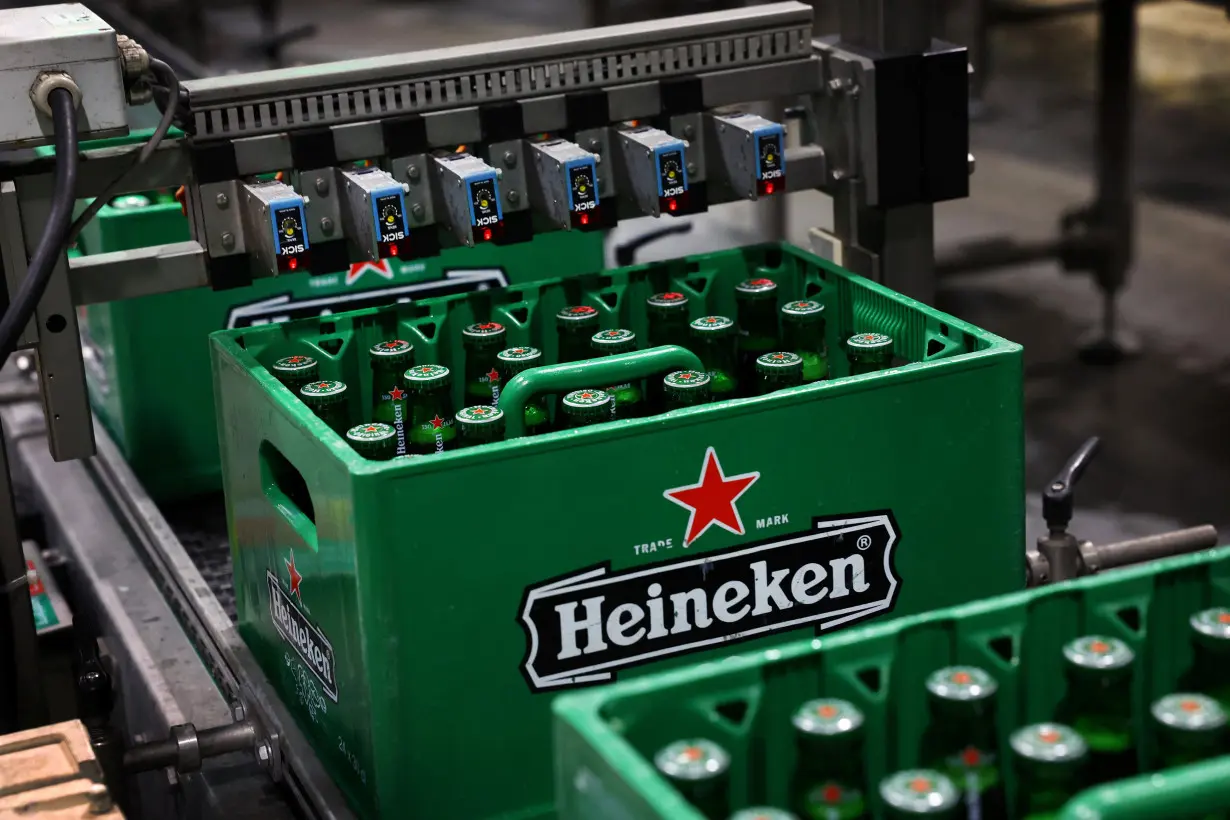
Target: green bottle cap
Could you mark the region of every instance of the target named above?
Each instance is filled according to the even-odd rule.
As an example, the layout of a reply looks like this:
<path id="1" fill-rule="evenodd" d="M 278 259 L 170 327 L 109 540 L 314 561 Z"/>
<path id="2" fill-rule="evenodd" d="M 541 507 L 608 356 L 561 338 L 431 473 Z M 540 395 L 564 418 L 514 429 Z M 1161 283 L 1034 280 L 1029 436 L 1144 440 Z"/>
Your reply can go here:
<path id="1" fill-rule="evenodd" d="M 733 334 L 735 326 L 734 321 L 727 317 L 714 315 L 702 317 L 692 321 L 690 325 L 692 336 L 717 337 Z"/>
<path id="2" fill-rule="evenodd" d="M 564 307 L 556 314 L 557 326 L 562 329 L 586 328 L 592 326 L 596 327 L 599 321 L 599 313 L 595 308 L 585 305 Z"/>
<path id="3" fill-rule="evenodd" d="M 577 419 L 588 421 L 609 418 L 613 399 L 610 394 L 605 391 L 596 389 L 583 389 L 571 392 L 564 396 L 562 403 L 563 408 L 566 414 Z"/>
<path id="4" fill-rule="evenodd" d="M 847 342 L 847 346 L 851 355 L 860 356 L 865 356 L 869 358 L 881 358 L 892 355 L 893 337 L 879 333 L 860 333 L 850 336 Z"/>
<path id="5" fill-rule="evenodd" d="M 801 376 L 803 368 L 803 361 L 801 356 L 792 352 L 779 351 L 761 355 L 756 359 L 755 366 L 757 373 L 773 378 L 787 378 L 795 376 Z"/>
<path id="6" fill-rule="evenodd" d="M 636 336 L 633 331 L 625 329 L 613 329 L 596 332 L 591 338 L 591 346 L 594 350 L 609 355 L 630 352 L 636 350 Z"/>
<path id="7" fill-rule="evenodd" d="M 372 422 L 351 427 L 346 433 L 346 439 L 357 452 L 367 457 L 383 455 L 387 459 L 395 453 L 397 445 L 397 435 L 394 427 L 384 423 Z"/>
<path id="8" fill-rule="evenodd" d="M 502 324 L 494 322 L 483 322 L 469 325 L 463 329 L 463 344 L 468 348 L 477 348 L 502 347 L 506 336 L 505 328 Z"/>
<path id="9" fill-rule="evenodd" d="M 456 413 L 456 418 L 459 425 L 460 433 L 464 437 L 488 441 L 502 438 L 505 424 L 503 411 L 495 407 L 484 405 L 477 405 L 464 408 Z"/>
<path id="10" fill-rule="evenodd" d="M 148 197 L 138 194 L 131 194 L 116 197 L 108 203 L 110 207 L 119 210 L 128 210 L 144 208 L 150 205 L 151 203 Z"/>
<path id="11" fill-rule="evenodd" d="M 1094 635 L 1077 638 L 1063 646 L 1063 653 L 1070 666 L 1084 670 L 1101 671 L 1116 671 L 1128 668 L 1134 659 L 1135 654 L 1127 644 L 1116 638 Z"/>
<path id="12" fill-rule="evenodd" d="M 318 363 L 315 358 L 305 355 L 292 355 L 280 358 L 274 362 L 271 368 L 271 372 L 280 379 L 287 379 L 301 381 L 310 381 L 314 379 L 318 370 Z"/>
<path id="13" fill-rule="evenodd" d="M 527 369 L 543 365 L 543 356 L 540 350 L 534 347 L 523 346 L 505 349 L 496 355 L 501 363 L 501 369 L 505 371 L 505 382 L 517 374 Z"/>
<path id="14" fill-rule="evenodd" d="M 692 782 L 716 779 L 726 774 L 730 765 L 730 756 L 724 749 L 714 742 L 704 739 L 690 739 L 671 743 L 656 754 L 654 760 L 655 765 L 661 773 L 672 780 Z"/>
<path id="15" fill-rule="evenodd" d="M 407 369 L 402 376 L 408 391 L 415 392 L 422 392 L 443 387 L 451 383 L 450 372 L 448 368 L 437 364 L 424 364 Z"/>
<path id="16" fill-rule="evenodd" d="M 735 289 L 737 299 L 761 300 L 774 297 L 777 289 L 777 283 L 770 279 L 761 277 L 748 279 L 739 283 Z"/>
<path id="17" fill-rule="evenodd" d="M 708 388 L 711 382 L 710 376 L 706 372 L 690 370 L 670 372 L 663 379 L 663 383 L 669 392 L 688 393 Z"/>
<path id="18" fill-rule="evenodd" d="M 1204 695 L 1193 693 L 1173 693 L 1156 700 L 1150 709 L 1156 721 L 1169 729 L 1183 732 L 1198 733 L 1211 732 L 1220 730 L 1227 725 L 1227 715 L 1218 702 Z"/>
<path id="19" fill-rule="evenodd" d="M 880 784 L 880 792 L 885 803 L 903 814 L 927 815 L 949 811 L 955 807 L 961 798 L 951 779 L 936 771 L 919 769 L 902 771 L 889 776 Z"/>
<path id="20" fill-rule="evenodd" d="M 373 364 L 388 365 L 408 365 L 413 363 L 414 349 L 412 343 L 402 340 L 386 340 L 373 345 L 368 351 Z"/>
<path id="21" fill-rule="evenodd" d="M 730 816 L 729 820 L 798 820 L 797 816 L 790 812 L 771 807 L 753 807 L 739 810 Z"/>
<path id="22" fill-rule="evenodd" d="M 801 300 L 786 303 L 782 308 L 781 312 L 784 320 L 797 323 L 808 323 L 823 317 L 825 308 L 822 303 L 812 300 Z"/>
<path id="23" fill-rule="evenodd" d="M 671 291 L 651 295 L 646 301 L 648 312 L 658 316 L 670 316 L 680 314 L 687 315 L 689 300 L 683 293 Z"/>
<path id="24" fill-rule="evenodd" d="M 943 701 L 967 703 L 989 699 L 994 695 L 998 687 L 996 680 L 983 669 L 972 666 L 951 666 L 937 670 L 930 675 L 926 682 L 927 690 L 933 698 Z"/>
<path id="25" fill-rule="evenodd" d="M 863 713 L 853 704 L 843 699 L 813 699 L 802 704 L 792 717 L 793 726 L 802 734 L 808 736 L 823 736 L 827 737 L 844 735 L 848 736 L 856 732 L 862 727 L 864 720 Z"/>
<path id="26" fill-rule="evenodd" d="M 344 382 L 333 380 L 325 380 L 321 381 L 310 382 L 302 386 L 299 391 L 302 400 L 310 406 L 317 407 L 328 405 L 345 400 L 347 387 Z"/>
<path id="27" fill-rule="evenodd" d="M 1032 763 L 1055 764 L 1075 764 L 1084 760 L 1088 752 L 1088 747 L 1083 737 L 1073 729 L 1065 725 L 1051 722 L 1045 722 L 1022 727 L 1013 732 L 1010 737 L 1010 746 L 1019 757 Z"/>
<path id="28" fill-rule="evenodd" d="M 1223 651 L 1230 650 L 1230 609 L 1218 607 L 1203 610 L 1192 615 L 1189 622 L 1195 639 L 1201 645 L 1211 649 Z"/>

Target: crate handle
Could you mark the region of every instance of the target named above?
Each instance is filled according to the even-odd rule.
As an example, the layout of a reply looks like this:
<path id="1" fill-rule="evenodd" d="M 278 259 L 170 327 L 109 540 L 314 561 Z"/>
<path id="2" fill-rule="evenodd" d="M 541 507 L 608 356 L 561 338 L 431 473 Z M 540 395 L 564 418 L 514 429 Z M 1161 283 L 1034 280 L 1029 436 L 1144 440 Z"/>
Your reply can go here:
<path id="1" fill-rule="evenodd" d="M 261 486 L 267 499 L 281 517 L 312 551 L 318 551 L 318 544 L 314 505 L 306 482 L 301 473 L 281 452 L 272 442 L 263 441 L 259 449 Z"/>
<path id="2" fill-rule="evenodd" d="M 598 385 L 617 384 L 621 382 L 677 370 L 705 370 L 700 359 L 693 353 L 679 346 L 669 345 L 596 359 L 528 369 L 511 379 L 501 392 L 498 405 L 505 415 L 507 438 L 512 439 L 524 435 L 524 409 L 527 402 L 535 395 L 546 393 L 561 393 Z"/>

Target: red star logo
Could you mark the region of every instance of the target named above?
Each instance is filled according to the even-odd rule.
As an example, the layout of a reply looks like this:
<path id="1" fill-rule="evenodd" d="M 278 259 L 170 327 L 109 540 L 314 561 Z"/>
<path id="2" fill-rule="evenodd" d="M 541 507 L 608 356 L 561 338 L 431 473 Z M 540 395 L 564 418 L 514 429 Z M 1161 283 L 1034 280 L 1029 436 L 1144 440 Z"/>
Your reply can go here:
<path id="1" fill-rule="evenodd" d="M 969 747 L 962 752 L 961 757 L 963 764 L 968 767 L 975 767 L 980 764 L 982 757 L 980 751 L 973 747 Z"/>
<path id="2" fill-rule="evenodd" d="M 490 382 L 497 382 L 500 380 L 500 376 L 498 372 L 493 368 L 487 375 Z"/>
<path id="3" fill-rule="evenodd" d="M 438 429 L 444 424 L 444 420 L 440 418 L 437 414 L 430 422 L 433 429 Z"/>
<path id="4" fill-rule="evenodd" d="M 664 491 L 665 498 L 691 511 L 686 530 L 684 545 L 689 546 L 715 524 L 737 535 L 743 535 L 745 530 L 735 503 L 760 476 L 759 471 L 726 478 L 723 472 L 714 448 L 708 447 L 698 483 Z"/>
<path id="5" fill-rule="evenodd" d="M 766 286 L 775 284 L 772 280 L 764 278 L 758 278 L 750 281 L 749 284 L 753 286 Z"/>
<path id="6" fill-rule="evenodd" d="M 492 331 L 503 328 L 500 324 L 492 322 L 488 322 L 486 323 L 481 323 L 477 325 L 477 329 L 485 331 Z"/>
<path id="7" fill-rule="evenodd" d="M 597 312 L 594 308 L 587 306 L 577 306 L 569 309 L 569 312 L 574 315 L 585 315 Z"/>
<path id="8" fill-rule="evenodd" d="M 684 298 L 682 293 L 674 292 L 667 292 L 662 294 L 661 298 L 664 300 L 668 300 L 672 301 L 677 300 Z"/>
<path id="9" fill-rule="evenodd" d="M 404 341 L 398 340 L 392 340 L 390 341 L 386 341 L 381 345 L 386 349 L 393 350 L 397 349 L 406 344 Z"/>
<path id="10" fill-rule="evenodd" d="M 352 285 L 367 272 L 372 272 L 383 278 L 392 280 L 394 275 L 387 260 L 382 259 L 374 262 L 368 261 L 352 264 L 347 273 L 344 282 L 346 286 Z"/>
<path id="11" fill-rule="evenodd" d="M 373 433 L 378 431 L 377 427 L 373 425 L 370 425 L 365 428 L 365 432 Z"/>
<path id="12" fill-rule="evenodd" d="M 389 393 L 390 398 L 393 400 L 401 400 L 405 397 L 405 392 L 398 387 L 394 387 Z"/>
<path id="13" fill-rule="evenodd" d="M 296 569 L 293 551 L 289 559 L 284 560 L 289 573 L 289 578 L 290 592 L 301 600 L 300 585 L 303 579 L 301 575 Z"/>
<path id="14" fill-rule="evenodd" d="M 694 376 L 690 373 L 685 372 L 680 374 L 678 378 L 681 380 L 691 380 Z"/>
<path id="15" fill-rule="evenodd" d="M 292 364 L 296 364 L 304 361 L 304 356 L 295 355 L 287 358 L 287 362 Z"/>
<path id="16" fill-rule="evenodd" d="M 843 796 L 841 788 L 835 785 L 829 784 L 824 787 L 822 794 L 822 798 L 825 803 L 834 804 L 841 802 Z"/>

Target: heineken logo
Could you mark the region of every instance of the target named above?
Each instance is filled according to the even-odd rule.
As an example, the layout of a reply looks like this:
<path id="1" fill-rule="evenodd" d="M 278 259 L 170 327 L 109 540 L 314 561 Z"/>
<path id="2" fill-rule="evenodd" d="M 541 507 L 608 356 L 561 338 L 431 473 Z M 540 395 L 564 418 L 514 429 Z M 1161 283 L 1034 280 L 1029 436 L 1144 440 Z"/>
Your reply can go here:
<path id="1" fill-rule="evenodd" d="M 311 623 L 283 588 L 276 574 L 267 569 L 267 579 L 269 590 L 269 610 L 273 625 L 283 639 L 295 652 L 320 683 L 326 695 L 334 702 L 338 702 L 335 657 L 331 643 L 323 633 Z M 287 563 L 291 576 L 291 582 L 297 595 L 302 578 L 295 569 L 292 560 Z"/>
<path id="2" fill-rule="evenodd" d="M 684 546 L 688 547 L 715 524 L 737 536 L 746 533 L 736 502 L 761 477 L 758 471 L 729 477 L 725 475 L 714 448 L 710 446 L 706 451 L 697 483 L 666 490 L 663 494 L 666 499 L 688 510 L 689 514 L 684 537 Z"/>
<path id="3" fill-rule="evenodd" d="M 893 609 L 900 585 L 893 571 L 893 551 L 899 536 L 891 511 L 814 518 L 811 529 L 750 545 L 742 545 L 613 573 L 607 563 L 527 588 L 518 616 L 528 644 L 521 670 L 534 693 L 612 681 L 619 670 L 808 626 L 818 631 L 849 625 Z"/>

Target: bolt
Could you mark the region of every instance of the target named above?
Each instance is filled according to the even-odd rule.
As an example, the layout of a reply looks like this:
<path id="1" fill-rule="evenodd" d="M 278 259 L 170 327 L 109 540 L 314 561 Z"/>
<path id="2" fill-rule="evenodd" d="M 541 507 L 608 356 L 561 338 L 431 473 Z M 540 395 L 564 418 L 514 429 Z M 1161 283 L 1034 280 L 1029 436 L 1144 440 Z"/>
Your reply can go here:
<path id="1" fill-rule="evenodd" d="M 840 181 L 846 178 L 847 174 L 846 170 L 842 168 L 834 168 L 831 173 L 833 180 Z"/>
<path id="2" fill-rule="evenodd" d="M 510 189 L 507 193 L 506 198 L 510 204 L 516 204 L 519 200 L 519 195 L 516 190 Z"/>
<path id="3" fill-rule="evenodd" d="M 323 233 L 331 235 L 334 229 L 334 224 L 332 219 L 328 217 L 322 217 L 320 221 L 320 226 Z"/>
<path id="4" fill-rule="evenodd" d="M 406 177 L 412 182 L 417 182 L 420 178 L 420 169 L 415 165 L 409 164 L 406 170 Z"/>
<path id="5" fill-rule="evenodd" d="M 836 95 L 840 95 L 851 91 L 853 85 L 852 81 L 846 78 L 833 78 L 828 82 L 828 86 L 831 92 Z"/>
<path id="6" fill-rule="evenodd" d="M 327 178 L 323 177 L 318 177 L 315 181 L 315 191 L 321 196 L 326 196 L 329 191 L 329 183 Z"/>
<path id="7" fill-rule="evenodd" d="M 216 204 L 218 208 L 223 209 L 227 208 L 229 204 L 229 199 L 225 193 L 218 193 L 215 199 Z"/>
<path id="8" fill-rule="evenodd" d="M 688 139 L 689 140 L 693 138 L 695 134 L 694 126 L 690 124 L 685 124 L 682 130 L 684 139 Z"/>
<path id="9" fill-rule="evenodd" d="M 688 162 L 686 165 L 687 174 L 691 175 L 695 175 L 697 172 L 697 165 L 692 162 Z"/>
<path id="10" fill-rule="evenodd" d="M 420 204 L 415 203 L 411 208 L 411 214 L 415 221 L 422 221 L 425 215 L 425 208 Z"/>
<path id="11" fill-rule="evenodd" d="M 268 742 L 261 741 L 257 746 L 256 753 L 258 761 L 263 765 L 268 765 L 271 759 L 271 748 Z"/>
<path id="12" fill-rule="evenodd" d="M 303 202 L 305 205 L 310 203 L 311 201 L 309 197 L 307 196 L 303 196 L 302 198 Z"/>
<path id="13" fill-rule="evenodd" d="M 595 138 L 588 139 L 587 148 L 592 152 L 598 152 L 601 147 L 601 143 L 599 139 Z"/>
<path id="14" fill-rule="evenodd" d="M 232 711 L 233 719 L 237 722 L 244 720 L 246 714 L 244 706 L 241 702 L 236 702 L 232 707 Z"/>
<path id="15" fill-rule="evenodd" d="M 233 250 L 236 244 L 234 235 L 230 231 L 222 233 L 220 238 L 223 248 L 227 250 Z"/>
<path id="16" fill-rule="evenodd" d="M 503 156 L 503 161 L 505 166 L 511 169 L 516 167 L 517 158 L 515 153 L 511 151 L 506 151 Z"/>

